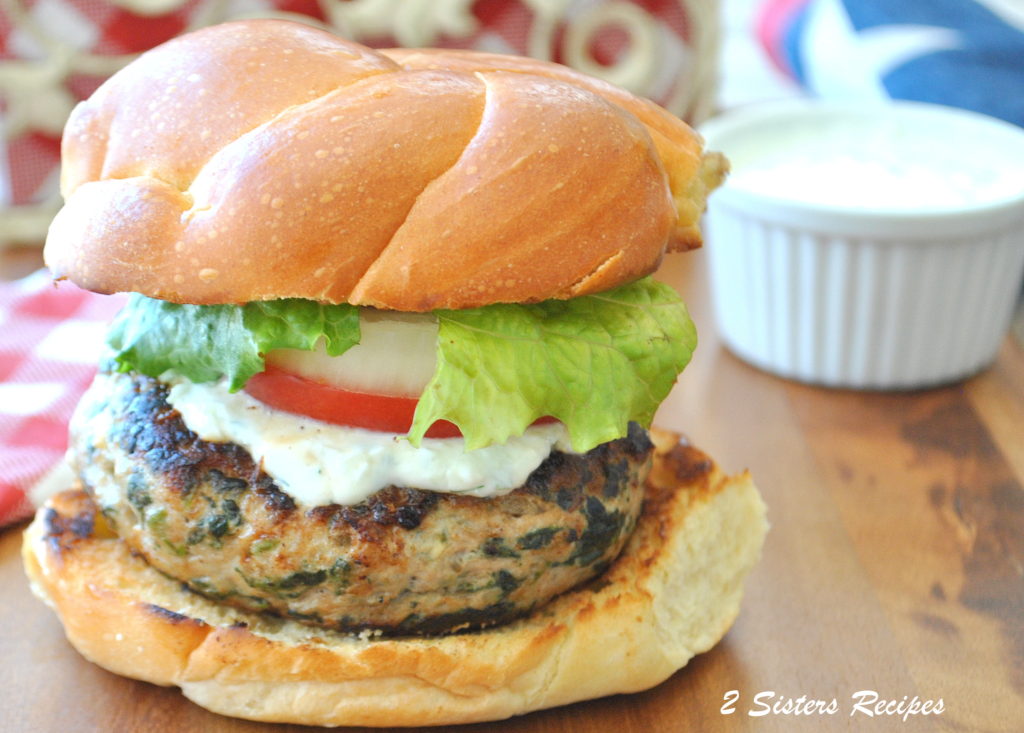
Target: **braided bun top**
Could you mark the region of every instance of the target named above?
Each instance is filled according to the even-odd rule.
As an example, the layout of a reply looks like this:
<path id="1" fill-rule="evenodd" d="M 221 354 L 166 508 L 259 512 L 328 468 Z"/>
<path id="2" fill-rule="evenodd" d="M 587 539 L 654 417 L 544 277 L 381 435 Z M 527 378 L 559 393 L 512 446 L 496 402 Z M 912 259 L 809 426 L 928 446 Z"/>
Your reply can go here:
<path id="1" fill-rule="evenodd" d="M 427 50 L 375 51 L 299 23 L 263 20 L 223 24 L 185 35 L 150 51 L 108 80 L 91 98 L 77 106 L 64 132 L 62 186 L 66 204 L 51 226 L 44 255 L 54 275 L 99 292 L 132 291 L 173 302 L 213 304 L 295 297 L 411 311 L 564 298 L 605 290 L 653 272 L 665 251 L 700 245 L 696 224 L 707 193 L 723 176 L 721 157 L 702 154 L 700 137 L 657 105 L 555 64 L 490 54 Z"/>

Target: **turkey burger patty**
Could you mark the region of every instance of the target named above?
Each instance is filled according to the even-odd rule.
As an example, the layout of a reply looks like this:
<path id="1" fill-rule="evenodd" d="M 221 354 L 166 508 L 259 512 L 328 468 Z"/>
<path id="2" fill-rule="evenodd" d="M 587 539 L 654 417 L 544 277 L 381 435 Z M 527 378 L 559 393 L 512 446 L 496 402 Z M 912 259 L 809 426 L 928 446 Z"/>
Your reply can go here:
<path id="1" fill-rule="evenodd" d="M 370 629 L 384 633 L 433 634 L 506 622 L 598 574 L 618 555 L 639 516 L 652 447 L 646 432 L 633 422 L 627 436 L 580 454 L 553 451 L 518 489 L 490 499 L 390 485 L 355 505 L 298 506 L 240 445 L 202 441 L 167 401 L 167 384 L 135 374 L 102 374 L 82 404 L 72 428 L 73 463 L 113 530 L 151 565 L 207 597 L 248 610 L 267 611 L 310 624 L 350 631 Z M 329 481 L 345 482 L 342 474 Z"/>

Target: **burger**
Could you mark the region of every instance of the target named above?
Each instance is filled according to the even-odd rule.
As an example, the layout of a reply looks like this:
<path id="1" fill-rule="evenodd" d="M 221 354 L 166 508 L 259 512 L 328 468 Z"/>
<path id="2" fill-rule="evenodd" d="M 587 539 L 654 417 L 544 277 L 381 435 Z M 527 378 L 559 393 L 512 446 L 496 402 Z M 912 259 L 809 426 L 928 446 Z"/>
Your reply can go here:
<path id="1" fill-rule="evenodd" d="M 266 20 L 229 23 L 188 34 L 144 54 L 75 109 L 63 138 L 62 209 L 50 228 L 44 256 L 55 277 L 101 293 L 132 293 L 107 336 L 107 352 L 71 423 L 69 457 L 79 482 L 40 510 L 26 534 L 23 557 L 35 592 L 57 612 L 71 642 L 86 658 L 116 673 L 180 689 L 209 710 L 243 718 L 323 725 L 427 725 L 492 720 L 569 702 L 654 686 L 718 641 L 736 617 L 744 577 L 757 559 L 765 532 L 764 509 L 749 475 L 727 476 L 701 451 L 650 423 L 695 348 L 695 330 L 676 291 L 650 278 L 665 253 L 699 246 L 698 218 L 726 166 L 686 125 L 649 101 L 555 64 L 477 52 L 369 49 L 299 23 Z"/>

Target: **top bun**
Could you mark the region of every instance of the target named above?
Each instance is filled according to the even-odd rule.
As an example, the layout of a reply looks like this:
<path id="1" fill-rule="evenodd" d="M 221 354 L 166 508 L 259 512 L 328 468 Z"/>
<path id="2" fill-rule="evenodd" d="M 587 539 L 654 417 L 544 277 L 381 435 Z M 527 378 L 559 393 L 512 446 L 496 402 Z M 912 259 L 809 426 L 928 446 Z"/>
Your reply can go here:
<path id="1" fill-rule="evenodd" d="M 300 23 L 258 20 L 224 24 L 184 35 L 147 53 L 108 80 L 90 99 L 76 106 L 64 132 L 62 186 L 66 204 L 51 225 L 44 256 L 54 275 L 99 292 L 132 291 L 176 303 L 238 303 L 291 297 L 413 311 L 573 297 L 609 289 L 654 271 L 665 251 L 699 246 L 696 225 L 708 191 L 722 179 L 724 164 L 719 155 L 702 155 L 700 136 L 659 106 L 554 63 L 472 52 L 400 49 L 378 52 Z"/>

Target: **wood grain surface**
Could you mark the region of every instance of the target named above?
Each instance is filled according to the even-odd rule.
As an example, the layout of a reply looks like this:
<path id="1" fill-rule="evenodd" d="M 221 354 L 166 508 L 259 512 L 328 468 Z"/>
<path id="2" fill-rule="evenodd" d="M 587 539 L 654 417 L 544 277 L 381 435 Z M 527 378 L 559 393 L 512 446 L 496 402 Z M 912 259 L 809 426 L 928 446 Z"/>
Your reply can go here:
<path id="1" fill-rule="evenodd" d="M 663 684 L 648 692 L 587 702 L 506 721 L 463 727 L 464 731 L 656 733 L 662 731 L 1024 731 L 1024 349 L 1008 338 L 992 368 L 961 384 L 920 392 L 870 393 L 828 390 L 777 379 L 738 360 L 716 342 L 704 281 L 704 255 L 697 253 L 669 259 L 660 277 L 681 288 L 702 334 L 697 356 L 659 413 L 659 424 L 685 433 L 730 472 L 750 468 L 767 502 L 772 526 L 761 563 L 750 578 L 741 617 L 723 641 Z M 203 711 L 172 690 L 119 678 L 89 664 L 67 646 L 56 618 L 29 593 L 18 555 L 20 528 L 0 530 L 0 731 L 287 731 L 301 728 L 234 721 Z M 874 690 L 881 700 L 943 700 L 940 716 L 870 716 L 854 711 L 855 693 Z M 770 704 L 801 697 L 837 703 L 836 714 L 752 716 L 759 693 Z M 733 714 L 721 713 L 732 690 L 738 691 Z"/>

